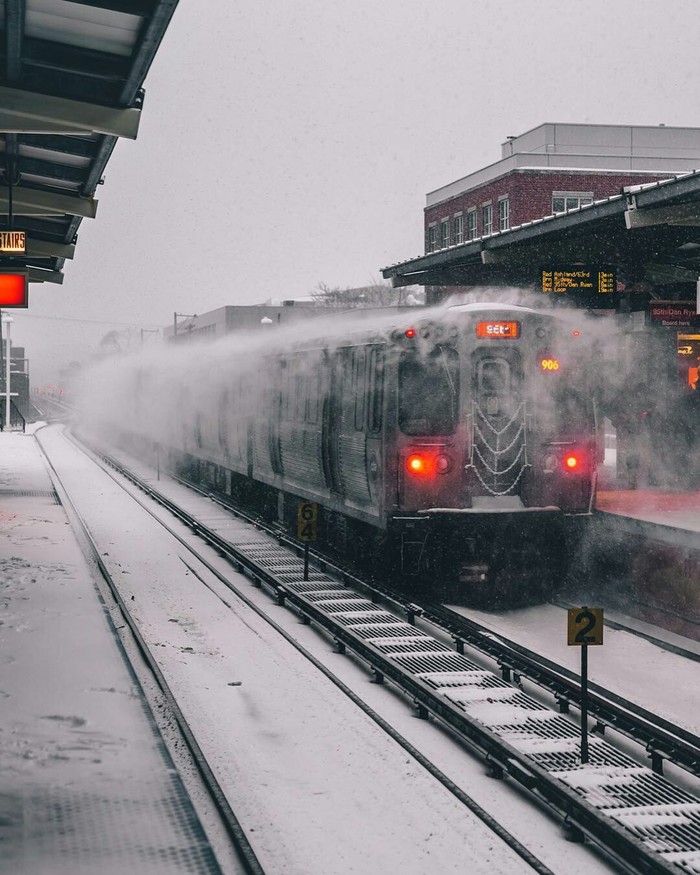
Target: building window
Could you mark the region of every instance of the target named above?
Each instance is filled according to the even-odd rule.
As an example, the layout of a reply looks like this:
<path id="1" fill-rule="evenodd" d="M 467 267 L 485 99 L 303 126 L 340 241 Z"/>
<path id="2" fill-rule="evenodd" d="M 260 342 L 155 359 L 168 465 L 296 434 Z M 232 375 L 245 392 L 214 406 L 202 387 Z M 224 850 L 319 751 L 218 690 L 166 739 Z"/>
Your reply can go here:
<path id="1" fill-rule="evenodd" d="M 498 208 L 499 230 L 503 231 L 509 229 L 510 227 L 509 199 L 507 197 L 499 198 L 498 204 Z"/>
<path id="2" fill-rule="evenodd" d="M 478 233 L 477 222 L 477 214 L 476 209 L 470 209 L 467 214 L 467 239 L 472 240 L 476 238 Z"/>
<path id="3" fill-rule="evenodd" d="M 447 248 L 450 244 L 450 224 L 449 220 L 442 220 L 440 228 L 440 244 L 441 248 Z"/>
<path id="4" fill-rule="evenodd" d="M 426 250 L 428 253 L 436 251 L 436 226 L 433 224 L 428 227 L 426 245 Z"/>
<path id="5" fill-rule="evenodd" d="M 453 229 L 454 243 L 459 244 L 463 243 L 464 239 L 463 224 L 463 218 L 462 214 L 459 214 L 454 217 L 453 224 Z"/>
<path id="6" fill-rule="evenodd" d="M 484 237 L 493 233 L 493 207 L 490 203 L 482 206 L 482 233 Z"/>
<path id="7" fill-rule="evenodd" d="M 554 191 L 552 197 L 552 214 L 565 212 L 593 202 L 593 192 L 558 192 Z"/>

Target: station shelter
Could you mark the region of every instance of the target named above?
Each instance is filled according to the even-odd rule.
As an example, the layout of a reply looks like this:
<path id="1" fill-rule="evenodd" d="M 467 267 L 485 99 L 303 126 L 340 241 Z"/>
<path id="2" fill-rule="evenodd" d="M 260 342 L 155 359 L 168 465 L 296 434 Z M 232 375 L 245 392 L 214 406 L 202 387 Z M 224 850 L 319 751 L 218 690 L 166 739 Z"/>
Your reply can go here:
<path id="1" fill-rule="evenodd" d="M 582 317 L 596 322 L 589 358 L 599 412 L 601 452 L 607 447 L 616 463 L 607 473 L 616 488 L 653 488 L 683 491 L 700 488 L 700 385 L 700 170 L 700 128 L 545 124 L 503 143 L 501 160 L 427 194 L 424 213 L 425 255 L 381 269 L 394 286 L 424 285 L 428 304 L 507 298 L 516 302 L 581 311 Z"/>

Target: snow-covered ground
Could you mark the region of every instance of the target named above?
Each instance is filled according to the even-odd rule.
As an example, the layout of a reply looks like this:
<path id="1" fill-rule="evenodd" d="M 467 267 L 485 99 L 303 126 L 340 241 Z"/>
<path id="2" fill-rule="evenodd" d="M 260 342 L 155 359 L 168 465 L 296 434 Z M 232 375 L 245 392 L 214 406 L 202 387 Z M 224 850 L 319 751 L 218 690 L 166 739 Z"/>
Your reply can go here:
<path id="1" fill-rule="evenodd" d="M 171 538 L 105 474 L 95 473 L 90 463 L 66 441 L 58 427 L 40 433 L 65 487 L 72 493 L 149 644 L 157 653 L 162 669 L 268 873 L 459 872 L 526 872 L 530 867 L 434 779 L 250 608 L 239 602 L 202 566 L 192 574 Z M 88 734 L 103 725 L 98 706 L 87 708 L 85 684 L 63 690 L 60 708 L 30 684 L 32 662 L 38 672 L 54 671 L 60 687 L 64 665 L 71 669 L 73 660 L 99 677 L 103 662 L 121 659 L 114 644 L 93 644 L 88 656 L 78 645 L 92 635 L 86 617 L 61 610 L 61 592 L 73 587 L 71 570 L 46 564 L 41 545 L 60 540 L 43 513 L 34 514 L 21 534 L 14 528 L 1 533 L 6 542 L 21 543 L 24 560 L 32 570 L 12 607 L 18 611 L 14 638 L 4 641 L 4 660 L 12 663 L 16 681 L 9 693 L 14 697 L 25 678 L 22 734 L 32 740 L 40 728 L 47 734 L 44 749 L 57 746 L 66 721 L 44 719 L 48 713 L 76 718 Z M 377 689 L 354 662 L 329 654 L 361 688 L 378 694 L 402 716 L 406 726 L 421 724 L 391 692 Z M 6 484 L 17 469 L 23 482 L 29 475 L 17 464 L 16 445 L 32 438 L 2 434 L 0 448 L 6 446 L 0 476 Z M 536 827 L 540 819 L 526 804 L 521 806 L 531 819 L 528 842 L 536 853 L 555 837 L 564 849 L 555 824 Z M 328 643 L 267 600 L 267 606 L 329 658 Z M 495 785 L 484 776 L 481 765 L 460 754 L 460 771 L 473 772 L 492 793 Z M 9 767 L 13 753 L 7 723 L 3 723 L 1 762 Z M 46 608 L 45 590 L 53 588 L 60 625 Z M 123 772 L 131 795 L 139 791 L 129 783 L 140 762 L 135 758 Z M 590 854 L 577 848 L 582 863 L 572 871 L 590 871 Z M 459 752 L 440 733 L 436 734 L 454 762 Z M 119 747 L 128 763 L 130 744 Z M 80 597 L 98 602 L 95 590 Z M 104 683 L 91 680 L 90 689 Z"/>
<path id="2" fill-rule="evenodd" d="M 530 868 L 387 736 L 250 607 L 235 598 L 206 567 L 177 546 L 145 512 L 139 511 L 108 475 L 99 473 L 65 440 L 59 428 L 51 427 L 40 434 L 65 484 L 101 545 L 100 551 L 160 661 L 167 678 L 268 872 L 404 873 L 522 871 Z M 241 577 L 241 591 L 394 726 L 556 873 L 613 872 L 584 846 L 565 843 L 558 824 L 537 812 L 512 783 L 488 778 L 481 762 L 461 749 L 433 724 L 415 718 L 408 704 L 389 689 L 369 683 L 368 674 L 352 660 L 331 652 L 328 642 Z M 64 626 L 42 625 L 43 659 L 32 643 L 37 618 L 45 614 L 44 588 L 71 588 L 71 575 L 45 566 L 40 547 L 47 535 L 43 509 L 24 524 L 26 537 L 18 537 L 17 527 L 0 529 L 0 545 L 20 542 L 37 587 L 29 580 L 23 583 L 31 596 L 17 603 L 25 629 L 23 651 L 4 639 L 1 657 L 12 659 L 19 685 L 33 659 L 44 669 L 55 652 L 58 677 L 72 657 L 64 654 L 89 633 L 81 615 L 63 617 Z M 697 667 L 622 632 L 618 638 L 607 633 L 606 645 L 591 652 L 591 678 L 672 718 L 684 710 L 671 690 L 672 677 L 697 686 Z M 484 617 L 498 630 L 557 659 L 575 661 L 574 648 L 566 648 L 564 628 L 558 633 L 556 611 L 545 630 L 534 613 Z M 47 712 L 38 692 L 26 687 L 25 730 L 30 737 L 46 713 L 74 714 L 85 720 L 89 731 L 100 724 L 100 714 L 81 708 L 80 694 L 65 690 L 62 709 Z M 22 483 L 33 476 L 31 463 L 13 464 L 15 446 L 32 438 L 0 434 L 0 488 L 20 469 Z M 5 717 L 0 721 L 0 767 L 9 762 Z M 684 722 L 693 729 L 697 720 L 697 701 L 690 698 Z M 102 670 L 104 644 L 91 653 L 92 670 Z M 208 561 L 231 574 L 224 561 L 210 551 Z M 182 537 L 194 538 L 182 527 Z"/>
<path id="3" fill-rule="evenodd" d="M 214 857 L 135 686 L 98 597 L 88 565 L 70 529 L 64 509 L 55 501 L 49 476 L 31 435 L 0 434 L 0 721 L 0 872 L 17 875 L 122 875 L 127 870 L 170 875 L 177 872 L 219 872 Z"/>

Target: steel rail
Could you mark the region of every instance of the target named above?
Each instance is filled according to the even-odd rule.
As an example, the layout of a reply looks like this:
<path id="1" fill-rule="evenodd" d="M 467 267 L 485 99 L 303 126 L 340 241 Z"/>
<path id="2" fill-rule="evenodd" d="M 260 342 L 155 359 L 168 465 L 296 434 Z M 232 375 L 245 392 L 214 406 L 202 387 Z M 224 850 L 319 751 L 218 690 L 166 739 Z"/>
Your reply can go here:
<path id="1" fill-rule="evenodd" d="M 248 875 L 266 875 L 242 827 L 228 801 L 175 698 L 157 662 L 153 656 L 102 558 L 88 526 L 77 509 L 53 464 L 42 446 L 42 450 L 54 485 L 61 498 L 61 502 L 69 511 L 89 552 L 89 557 L 96 566 L 132 635 L 137 648 L 174 718 L 197 771 L 230 838 Z M 145 698 L 145 691 L 125 650 L 124 655 Z M 108 615 L 116 632 L 116 625 L 108 611 Z M 41 440 L 37 436 L 37 440 L 41 447 Z"/>
<path id="2" fill-rule="evenodd" d="M 335 564 L 316 551 L 312 551 L 315 558 L 348 582 L 404 613 L 417 615 L 442 632 L 452 637 L 459 653 L 467 645 L 494 660 L 499 667 L 504 680 L 525 677 L 540 688 L 552 694 L 562 713 L 567 713 L 571 705 L 580 709 L 581 699 L 580 681 L 575 673 L 533 651 L 442 605 L 430 602 L 412 603 L 398 592 L 384 585 L 372 584 Z M 663 762 L 667 760 L 696 777 L 700 777 L 700 737 L 689 731 L 590 681 L 588 687 L 588 713 L 596 720 L 593 732 L 603 735 L 608 727 L 618 732 L 643 747 L 649 755 L 652 771 L 663 775 Z M 241 516 L 253 520 L 230 503 L 186 481 L 180 481 L 224 507 L 234 511 Z M 255 525 L 271 532 L 279 542 L 298 550 L 297 542 L 274 528 L 255 521 Z"/>
<path id="3" fill-rule="evenodd" d="M 562 713 L 567 713 L 570 705 L 580 709 L 581 693 L 580 683 L 575 673 L 470 619 L 436 603 L 424 602 L 418 605 L 409 601 L 398 592 L 384 585 L 372 584 L 334 563 L 318 551 L 312 551 L 314 558 L 324 566 L 330 568 L 345 581 L 371 594 L 372 598 L 410 615 L 416 615 L 452 637 L 459 653 L 467 645 L 494 660 L 499 667 L 504 680 L 525 677 L 537 686 L 553 695 Z M 663 775 L 663 764 L 665 759 L 696 777 L 700 777 L 700 737 L 689 731 L 594 683 L 588 682 L 588 714 L 596 720 L 593 731 L 603 736 L 608 726 L 646 749 L 650 759 L 652 771 Z M 298 551 L 298 543 L 275 527 L 264 524 L 241 511 L 229 502 L 185 480 L 177 478 L 183 484 L 273 535 L 280 543 Z M 155 495 L 149 486 L 124 468 L 117 460 L 105 455 L 105 460 L 142 489 Z M 179 509 L 172 507 L 171 512 L 177 514 Z"/>
<path id="4" fill-rule="evenodd" d="M 571 703 L 580 709 L 581 685 L 575 673 L 491 630 L 445 607 L 428 603 L 421 606 L 422 617 L 453 636 L 458 650 L 467 644 L 488 655 L 498 663 L 505 681 L 515 677 L 526 677 L 539 687 L 552 693 L 562 712 L 567 712 Z M 646 748 L 649 755 L 652 770 L 659 774 L 663 774 L 663 760 L 667 759 L 695 776 L 700 776 L 700 738 L 691 732 L 594 683 L 589 682 L 588 709 L 597 722 L 594 731 L 602 735 L 608 726 Z"/>
<path id="5" fill-rule="evenodd" d="M 413 700 L 420 713 L 432 715 L 479 751 L 494 770 L 507 774 L 538 798 L 559 813 L 564 822 L 587 836 L 616 859 L 622 870 L 638 873 L 661 873 L 678 872 L 677 867 L 664 860 L 660 854 L 650 852 L 644 843 L 609 817 L 601 816 L 597 809 L 564 783 L 549 776 L 546 770 L 476 720 L 468 716 L 459 706 L 436 694 L 426 683 L 386 657 L 379 649 L 359 638 L 304 596 L 294 592 L 274 574 L 192 516 L 110 456 L 100 452 L 107 463 L 184 522 L 190 529 L 231 561 L 238 572 L 246 573 L 256 584 L 265 584 L 281 604 L 291 603 L 302 616 L 313 622 L 343 647 L 351 650 L 379 676 L 388 679 Z M 408 605 L 414 617 L 422 612 L 420 606 Z M 460 622 L 460 630 L 466 631 Z"/>
<path id="6" fill-rule="evenodd" d="M 203 556 L 193 550 L 191 545 L 156 516 L 155 518 L 223 584 L 270 625 L 334 684 L 437 780 L 476 816 L 481 820 L 539 875 L 553 875 L 552 871 L 481 806 L 352 690 L 295 638 L 278 623 L 260 609 L 258 605 L 233 584 Z M 231 545 L 209 536 L 208 530 L 193 522 L 193 518 L 148 485 L 122 465 L 94 448 L 89 448 L 91 452 L 163 507 L 235 565 L 239 572 L 243 572 L 257 586 L 268 579 L 266 575 L 256 573 L 257 566 L 252 562 L 245 566 L 232 556 Z M 192 566 L 183 559 L 190 572 L 205 585 L 209 586 Z M 280 603 L 284 601 L 280 587 L 270 587 Z M 227 606 L 231 607 L 219 594 L 215 593 Z M 196 490 L 205 498 L 210 497 L 200 490 Z"/>

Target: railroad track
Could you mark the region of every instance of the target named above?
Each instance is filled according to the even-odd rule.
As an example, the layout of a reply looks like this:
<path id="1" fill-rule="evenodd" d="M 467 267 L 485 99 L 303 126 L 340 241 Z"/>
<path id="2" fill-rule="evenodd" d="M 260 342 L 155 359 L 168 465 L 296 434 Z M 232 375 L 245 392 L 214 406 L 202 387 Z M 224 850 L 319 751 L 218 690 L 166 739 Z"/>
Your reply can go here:
<path id="1" fill-rule="evenodd" d="M 580 687 L 572 673 L 441 606 L 409 603 L 398 594 L 352 577 L 347 571 L 333 572 L 327 559 L 321 559 L 304 581 L 299 549 L 275 531 L 276 543 L 255 538 L 235 544 L 169 500 L 164 485 L 128 470 L 113 456 L 105 456 L 109 464 L 166 507 L 224 555 L 255 584 L 266 588 L 279 603 L 292 607 L 304 620 L 324 630 L 340 651 L 350 650 L 364 661 L 378 683 L 389 681 L 409 696 L 419 715 L 439 720 L 484 757 L 493 776 L 509 776 L 558 813 L 569 836 L 586 837 L 614 856 L 622 870 L 638 872 L 700 871 L 700 798 L 661 775 L 667 758 L 697 777 L 700 763 L 700 738 L 598 687 L 592 687 L 590 708 L 598 731 L 590 741 L 590 763 L 584 767 L 578 761 L 579 728 L 565 712 L 579 701 Z M 639 743 L 652 759 L 650 769 L 602 737 L 608 726 Z M 524 676 L 555 697 L 556 711 L 527 694 L 520 687 Z M 492 672 L 469 656 L 471 651 L 489 657 L 499 668 Z M 425 631 L 427 622 L 435 628 L 435 636 Z M 453 639 L 453 647 L 446 646 L 445 636 Z"/>
<path id="2" fill-rule="evenodd" d="M 206 793 L 224 828 L 235 851 L 242 870 L 247 875 L 266 875 L 249 840 L 198 743 L 195 735 L 170 688 L 157 660 L 141 634 L 139 626 L 102 558 L 99 548 L 85 522 L 48 455 L 44 452 L 54 485 L 84 551 L 91 562 L 98 568 L 103 584 L 101 591 L 107 605 L 113 600 L 129 629 L 131 638 L 124 635 L 123 628 L 111 624 L 127 653 L 133 641 L 149 672 L 148 683 L 144 683 L 143 674 L 136 668 L 133 658 L 129 660 L 145 699 L 150 702 L 152 715 L 156 723 L 162 726 L 166 718 L 161 712 L 159 720 L 156 713 L 164 708 L 178 727 L 181 744 L 189 753 L 188 762 L 195 770 Z M 155 687 L 157 697 L 149 687 Z M 182 750 L 178 755 L 182 761 Z M 108 610 L 108 618 L 113 615 Z"/>

